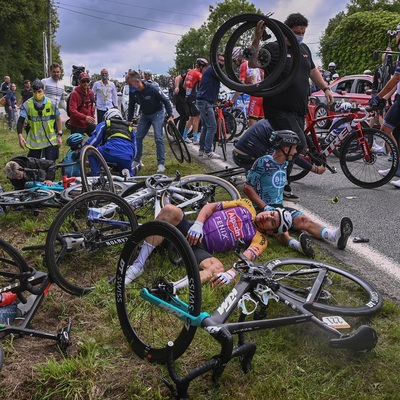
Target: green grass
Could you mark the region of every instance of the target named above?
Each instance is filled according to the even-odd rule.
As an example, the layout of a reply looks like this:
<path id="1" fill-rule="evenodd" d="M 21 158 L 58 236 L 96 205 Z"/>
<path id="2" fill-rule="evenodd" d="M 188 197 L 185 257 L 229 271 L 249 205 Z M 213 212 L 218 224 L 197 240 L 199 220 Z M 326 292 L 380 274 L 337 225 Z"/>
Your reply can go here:
<path id="1" fill-rule="evenodd" d="M 66 325 L 68 318 L 72 318 L 72 345 L 69 357 L 64 358 L 52 342 L 27 337 L 2 339 L 6 355 L 6 363 L 0 373 L 0 399 L 78 399 L 142 399 L 157 400 L 169 398 L 169 392 L 160 379 L 169 375 L 164 365 L 150 364 L 141 360 L 132 352 L 120 328 L 115 306 L 113 287 L 100 281 L 94 291 L 83 298 L 70 296 L 53 285 L 33 322 L 34 328 L 54 332 Z M 218 382 L 212 382 L 210 373 L 198 378 L 191 383 L 190 390 L 193 399 L 205 400 L 246 399 L 316 399 L 320 400 L 365 399 L 400 399 L 398 388 L 398 373 L 400 366 L 400 306 L 386 298 L 381 314 L 358 321 L 370 325 L 378 332 L 379 342 L 375 350 L 363 355 L 357 355 L 348 351 L 331 349 L 328 345 L 329 338 L 325 332 L 310 324 L 283 327 L 247 334 L 247 340 L 256 342 L 257 347 L 252 370 L 244 375 L 237 359 L 230 361 Z M 44 243 L 45 234 L 39 230 L 48 228 L 57 210 L 47 209 L 35 217 L 29 212 L 13 212 L 0 219 L 0 235 L 19 249 L 28 244 Z M 218 344 L 204 331 L 199 329 L 190 348 L 176 363 L 179 372 L 183 374 L 219 352 Z M 1 162 L 0 184 L 7 189 L 12 190 L 4 175 L 3 166 L 12 156 L 20 154 L 16 133 L 0 129 Z M 212 311 L 229 291 L 228 287 L 214 289 L 206 284 L 203 288 L 203 310 Z M 206 171 L 210 168 L 196 163 L 179 165 L 168 152 L 166 165 L 169 176 L 177 169 L 184 175 Z M 156 169 L 153 138 L 148 138 L 145 144 L 143 161 L 145 165 L 144 173 L 153 173 Z M 298 256 L 295 252 L 279 245 L 273 238 L 263 259 Z M 22 253 L 35 267 L 43 269 L 41 251 Z M 317 247 L 317 258 L 332 263 L 336 261 Z M 224 265 L 229 268 L 237 257 L 231 254 L 222 258 Z M 271 315 L 278 315 L 283 310 L 274 304 L 270 307 Z"/>

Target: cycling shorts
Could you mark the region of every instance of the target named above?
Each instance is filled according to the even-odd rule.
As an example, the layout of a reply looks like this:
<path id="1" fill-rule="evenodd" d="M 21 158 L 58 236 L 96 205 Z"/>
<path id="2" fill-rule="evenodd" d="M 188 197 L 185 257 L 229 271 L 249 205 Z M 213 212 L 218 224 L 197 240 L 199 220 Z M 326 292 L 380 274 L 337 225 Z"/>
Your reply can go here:
<path id="1" fill-rule="evenodd" d="M 264 118 L 263 99 L 262 97 L 257 97 L 251 96 L 250 99 L 248 107 L 248 116 L 253 119 L 255 118 L 259 119 Z"/>
<path id="2" fill-rule="evenodd" d="M 200 112 L 197 106 L 196 105 L 196 100 L 195 98 L 191 99 L 192 98 L 186 98 L 186 102 L 188 106 L 188 115 L 191 117 L 195 117 L 200 115 Z"/>
<path id="3" fill-rule="evenodd" d="M 400 101 L 398 100 L 397 99 L 389 109 L 385 115 L 383 125 L 386 126 L 392 130 L 397 127 L 400 123 Z"/>
<path id="4" fill-rule="evenodd" d="M 208 251 L 206 247 L 203 238 L 203 242 L 196 244 L 198 245 L 192 245 L 191 247 L 194 253 L 198 266 L 205 259 L 213 257 Z M 186 237 L 187 233 L 192 225 L 193 225 L 194 221 L 189 221 L 185 215 L 184 214 L 182 221 L 176 226 L 179 231 Z"/>

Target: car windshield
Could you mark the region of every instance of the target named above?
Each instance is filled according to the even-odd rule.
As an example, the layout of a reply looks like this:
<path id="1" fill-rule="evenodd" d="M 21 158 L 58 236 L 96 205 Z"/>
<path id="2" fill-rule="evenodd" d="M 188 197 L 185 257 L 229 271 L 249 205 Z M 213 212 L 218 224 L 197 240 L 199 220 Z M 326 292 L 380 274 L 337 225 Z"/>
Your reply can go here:
<path id="1" fill-rule="evenodd" d="M 342 81 L 337 84 L 332 86 L 332 91 L 338 93 L 343 92 L 341 91 L 346 91 L 346 93 L 351 93 L 354 80 L 345 80 L 347 81 Z"/>

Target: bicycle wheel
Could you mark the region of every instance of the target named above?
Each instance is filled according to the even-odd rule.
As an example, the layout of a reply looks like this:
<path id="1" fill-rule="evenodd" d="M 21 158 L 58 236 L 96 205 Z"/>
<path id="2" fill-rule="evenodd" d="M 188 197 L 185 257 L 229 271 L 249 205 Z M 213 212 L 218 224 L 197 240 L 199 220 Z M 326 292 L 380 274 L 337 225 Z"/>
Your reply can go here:
<path id="1" fill-rule="evenodd" d="M 306 302 L 310 293 L 311 288 L 317 279 L 319 279 L 318 275 L 321 270 L 327 271 L 319 290 L 313 302 L 307 304 L 306 308 L 334 315 L 362 316 L 375 314 L 381 309 L 383 302 L 382 296 L 371 284 L 359 277 L 349 272 L 328 264 L 305 259 L 278 259 L 266 264 L 274 271 L 274 278 L 278 280 L 281 288 L 298 300 Z"/>
<path id="2" fill-rule="evenodd" d="M 11 206 L 25 206 L 36 205 L 47 201 L 55 197 L 55 192 L 50 190 L 34 189 L 24 189 L 22 190 L 7 192 L 0 193 L 0 205 Z"/>
<path id="3" fill-rule="evenodd" d="M 234 135 L 234 137 L 238 137 L 242 135 L 244 131 L 248 128 L 248 124 L 247 119 L 243 110 L 237 108 L 232 110 L 232 112 L 231 112 L 235 119 L 236 123 L 236 131 Z M 232 138 L 228 139 L 232 141 Z"/>
<path id="4" fill-rule="evenodd" d="M 389 182 L 395 174 L 397 170 L 399 162 L 399 156 L 396 143 L 389 136 L 383 132 L 372 128 L 363 129 L 364 139 L 369 150 L 368 159 L 364 157 L 363 145 L 360 145 L 355 132 L 349 135 L 341 145 L 340 165 L 345 176 L 353 183 L 358 186 L 366 188 L 377 188 Z M 390 169 L 387 175 L 383 176 L 377 171 Z M 392 156 L 392 160 L 388 163 L 388 159 L 387 148 Z"/>
<path id="5" fill-rule="evenodd" d="M 128 240 L 123 249 L 117 266 L 115 292 L 118 317 L 125 336 L 133 350 L 140 357 L 152 362 L 166 363 L 167 359 L 167 342 L 174 341 L 174 360 L 182 355 L 190 344 L 197 328 L 190 325 L 190 321 L 182 321 L 161 307 L 153 304 L 143 298 L 142 292 L 146 289 L 159 298 L 182 309 L 182 302 L 186 303 L 185 311 L 189 311 L 192 316 L 199 316 L 201 304 L 201 284 L 197 264 L 192 250 L 184 236 L 174 226 L 162 221 L 152 221 L 139 227 Z M 144 264 L 143 273 L 129 284 L 125 285 L 126 268 L 136 260 L 145 239 L 153 235 L 163 238 L 163 244 L 155 248 Z M 173 284 L 186 276 L 190 284 L 178 290 L 179 301 L 173 294 Z M 167 249 L 173 248 L 180 261 L 178 264 L 170 260 Z"/>
<path id="6" fill-rule="evenodd" d="M 167 141 L 172 152 L 174 156 L 179 163 L 183 163 L 184 160 L 182 146 L 181 148 L 181 143 L 179 139 L 180 134 L 175 125 L 170 122 L 165 122 L 164 125 L 164 130 L 166 134 Z M 174 128 L 175 126 L 176 130 Z M 178 134 L 179 136 L 176 135 Z"/>
<path id="7" fill-rule="evenodd" d="M 232 184 L 221 178 L 215 176 L 205 175 L 190 175 L 181 178 L 180 182 L 175 182 L 161 195 L 161 203 L 162 207 L 168 204 L 172 204 L 182 208 L 186 215 L 192 215 L 197 216 L 198 212 L 205 204 L 213 202 L 232 200 L 240 199 L 240 194 Z M 176 189 L 181 187 L 182 191 Z"/>
<path id="8" fill-rule="evenodd" d="M 80 165 L 82 184 L 85 192 L 97 190 L 106 190 L 111 192 L 115 192 L 114 185 L 110 171 L 106 161 L 99 151 L 95 147 L 88 145 L 90 146 L 84 146 L 80 155 Z M 94 164 L 99 170 L 98 176 L 92 176 L 91 168 Z"/>
<path id="9" fill-rule="evenodd" d="M 111 280 L 115 271 L 115 261 L 119 256 L 122 246 L 127 240 L 129 236 L 137 227 L 137 222 L 134 214 L 127 202 L 117 195 L 107 191 L 96 191 L 83 194 L 66 205 L 57 215 L 49 229 L 45 246 L 45 262 L 51 277 L 56 284 L 66 291 L 74 295 L 83 295 L 93 289 L 95 283 L 102 279 Z"/>
<path id="10" fill-rule="evenodd" d="M 226 141 L 230 141 L 235 137 L 237 129 L 236 120 L 232 112 L 227 111 L 223 111 L 224 119 L 225 119 L 226 133 Z"/>
<path id="11" fill-rule="evenodd" d="M 226 130 L 224 124 L 225 123 L 221 120 L 218 120 L 218 146 L 221 147 L 223 158 L 225 162 L 227 160 L 226 153 Z"/>
<path id="12" fill-rule="evenodd" d="M 307 135 L 306 136 L 307 148 L 303 153 L 298 155 L 298 157 L 302 157 L 304 159 L 309 162 L 314 163 L 319 155 L 319 154 L 316 150 L 314 145 L 312 142 L 311 138 Z M 292 172 L 291 170 L 290 177 L 290 182 L 297 181 L 303 178 L 309 174 L 311 172 L 308 170 L 304 169 L 298 165 L 294 163 L 293 162 Z"/>

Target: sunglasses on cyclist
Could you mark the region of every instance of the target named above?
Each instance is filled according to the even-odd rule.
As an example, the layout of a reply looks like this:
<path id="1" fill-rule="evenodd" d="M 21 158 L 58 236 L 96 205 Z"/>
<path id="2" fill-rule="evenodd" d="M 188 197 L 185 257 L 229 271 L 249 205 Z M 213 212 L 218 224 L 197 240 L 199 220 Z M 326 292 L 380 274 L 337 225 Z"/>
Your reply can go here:
<path id="1" fill-rule="evenodd" d="M 90 80 L 86 79 L 84 79 L 80 81 L 82 82 L 80 83 L 90 83 Z"/>

